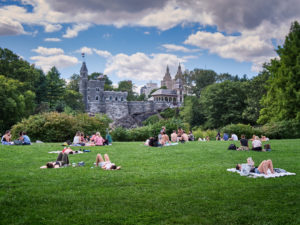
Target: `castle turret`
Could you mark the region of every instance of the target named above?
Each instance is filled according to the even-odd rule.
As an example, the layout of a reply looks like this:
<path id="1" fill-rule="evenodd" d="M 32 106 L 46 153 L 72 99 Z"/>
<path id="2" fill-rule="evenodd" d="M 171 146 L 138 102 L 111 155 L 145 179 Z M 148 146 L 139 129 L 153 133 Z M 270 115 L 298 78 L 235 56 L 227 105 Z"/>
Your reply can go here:
<path id="1" fill-rule="evenodd" d="M 175 80 L 179 79 L 183 80 L 183 73 L 182 72 L 180 62 L 178 68 L 176 75 L 175 76 Z"/>
<path id="2" fill-rule="evenodd" d="M 83 61 L 80 71 L 80 77 L 79 92 L 82 94 L 83 98 L 83 102 L 85 107 L 85 111 L 88 111 L 88 99 L 87 94 L 88 78 L 88 72 L 85 61 Z M 84 55 L 83 56 L 84 58 Z"/>
<path id="3" fill-rule="evenodd" d="M 167 66 L 165 75 L 162 81 L 161 82 L 161 86 L 166 86 L 168 90 L 169 89 L 172 89 L 172 79 L 169 71 L 169 67 Z"/>

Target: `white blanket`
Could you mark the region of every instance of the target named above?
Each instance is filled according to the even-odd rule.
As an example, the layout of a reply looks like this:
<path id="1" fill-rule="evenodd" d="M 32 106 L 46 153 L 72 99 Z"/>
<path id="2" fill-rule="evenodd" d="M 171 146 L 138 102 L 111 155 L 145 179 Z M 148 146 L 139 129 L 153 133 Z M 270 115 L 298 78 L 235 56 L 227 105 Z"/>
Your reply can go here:
<path id="1" fill-rule="evenodd" d="M 73 153 L 71 153 L 71 154 L 81 154 L 85 152 L 82 152 L 82 151 L 77 151 L 77 152 L 73 151 Z M 47 153 L 55 153 L 58 154 L 61 153 L 62 151 L 52 151 Z M 70 154 L 70 153 L 69 154 Z"/>
<path id="2" fill-rule="evenodd" d="M 276 173 L 276 171 L 273 175 L 268 169 L 268 173 L 267 175 L 263 174 L 252 173 L 248 173 L 250 174 L 246 176 L 254 178 L 261 177 L 268 178 L 272 178 L 291 175 L 296 175 L 296 173 L 284 172 L 286 173 Z M 235 168 L 229 168 L 231 169 L 227 169 L 227 171 L 232 172 L 236 172 L 240 174 L 242 176 L 240 171 Z"/>

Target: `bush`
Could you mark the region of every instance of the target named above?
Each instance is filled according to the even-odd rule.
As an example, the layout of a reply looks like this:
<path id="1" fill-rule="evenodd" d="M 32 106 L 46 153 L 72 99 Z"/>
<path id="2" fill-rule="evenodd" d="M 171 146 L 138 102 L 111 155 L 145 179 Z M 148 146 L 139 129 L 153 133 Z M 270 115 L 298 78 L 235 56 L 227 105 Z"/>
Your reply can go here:
<path id="1" fill-rule="evenodd" d="M 201 128 L 197 128 L 193 130 L 193 135 L 195 136 L 195 140 L 198 140 L 200 136 L 201 139 L 202 137 L 202 139 L 207 137 L 207 135 L 210 139 L 211 140 L 215 140 L 218 132 L 217 130 L 213 130 L 207 129 L 209 130 L 202 130 Z"/>
<path id="2" fill-rule="evenodd" d="M 189 126 L 178 119 L 172 118 L 173 119 L 161 120 L 156 119 L 155 123 L 147 125 L 147 126 L 130 129 L 126 130 L 125 128 L 119 127 L 112 131 L 111 134 L 114 141 L 144 141 L 150 137 L 153 136 L 158 136 L 163 125 L 164 126 L 166 127 L 166 132 L 169 136 L 173 131 L 178 129 L 178 127 L 182 127 L 185 131 L 188 131 Z"/>
<path id="3" fill-rule="evenodd" d="M 178 109 L 174 108 L 168 108 L 166 109 L 159 114 L 165 119 L 167 119 L 172 118 L 176 116 L 176 110 Z"/>
<path id="4" fill-rule="evenodd" d="M 144 121 L 142 122 L 144 126 L 145 126 L 157 123 L 160 119 L 158 116 L 159 115 L 153 115 L 149 117 Z"/>
<path id="5" fill-rule="evenodd" d="M 23 120 L 19 123 L 13 126 L 11 131 L 14 138 L 17 138 L 20 131 L 26 131 L 32 140 L 32 141 L 39 140 L 46 142 L 60 142 L 68 140 L 73 140 L 74 135 L 77 131 L 81 131 L 87 134 L 92 134 L 98 131 L 100 131 L 103 135 L 108 127 L 108 119 L 99 115 L 94 117 L 90 117 L 86 114 L 79 114 L 75 116 L 63 113 L 51 112 L 49 113 L 37 114 Z"/>
<path id="6" fill-rule="evenodd" d="M 129 141 L 129 134 L 127 130 L 125 128 L 121 127 L 118 127 L 114 129 L 111 133 L 111 134 L 113 141 L 120 141 L 122 142 Z"/>
<path id="7" fill-rule="evenodd" d="M 261 133 L 266 136 L 272 139 L 277 139 L 296 138 L 300 138 L 300 122 L 292 120 L 288 120 L 290 121 L 286 121 L 274 122 L 266 124 L 263 126 L 259 128 Z"/>

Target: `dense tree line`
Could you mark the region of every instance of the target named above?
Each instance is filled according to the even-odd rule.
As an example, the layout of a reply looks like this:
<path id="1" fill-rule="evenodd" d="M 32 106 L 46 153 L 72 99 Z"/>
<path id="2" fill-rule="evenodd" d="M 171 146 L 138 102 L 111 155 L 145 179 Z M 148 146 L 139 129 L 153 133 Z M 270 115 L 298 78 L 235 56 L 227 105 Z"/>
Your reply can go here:
<path id="1" fill-rule="evenodd" d="M 196 69 L 184 72 L 184 85 L 189 94 L 185 98 L 184 106 L 172 116 L 179 118 L 191 127 L 214 128 L 220 128 L 230 124 L 240 123 L 254 125 L 282 121 L 291 121 L 300 122 L 300 26 L 298 22 L 293 22 L 283 45 L 278 47 L 276 51 L 279 57 L 265 64 L 262 71 L 256 76 L 250 79 L 245 75 L 241 78 L 227 73 L 219 74 L 212 70 Z M 79 74 L 73 74 L 67 84 L 60 76 L 59 71 L 54 67 L 46 74 L 18 56 L 9 50 L 0 48 L 0 100 L 2 104 L 0 111 L 0 130 L 8 129 L 16 123 L 32 114 L 51 111 L 66 112 L 83 112 L 82 96 L 79 92 Z M 106 75 L 99 73 L 93 73 L 89 75 L 89 79 L 96 79 L 100 75 L 104 76 L 105 80 L 104 90 L 128 91 L 128 101 L 146 100 L 144 95 L 137 95 L 134 91 L 135 87 L 131 80 L 120 81 L 118 87 L 114 88 L 110 79 Z"/>

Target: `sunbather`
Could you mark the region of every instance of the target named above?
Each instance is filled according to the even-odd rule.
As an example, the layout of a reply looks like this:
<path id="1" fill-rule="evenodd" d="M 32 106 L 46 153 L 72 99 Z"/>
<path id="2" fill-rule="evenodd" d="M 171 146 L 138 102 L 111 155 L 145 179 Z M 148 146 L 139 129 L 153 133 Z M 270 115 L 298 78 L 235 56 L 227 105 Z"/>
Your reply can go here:
<path id="1" fill-rule="evenodd" d="M 98 166 L 105 170 L 118 170 L 122 167 L 120 166 L 116 166 L 113 162 L 112 164 L 109 158 L 108 154 L 104 154 L 104 159 L 105 159 L 104 161 L 101 154 L 97 154 L 96 159 L 96 166 Z"/>
<path id="2" fill-rule="evenodd" d="M 273 165 L 272 161 L 269 159 L 270 160 L 266 160 L 262 161 L 258 167 L 254 167 L 254 162 L 252 161 L 253 162 L 251 166 L 250 172 L 260 174 L 264 173 L 266 176 L 269 168 L 271 170 L 269 171 L 273 174 L 274 174 Z M 236 167 L 237 170 L 241 170 L 241 164 L 237 164 Z M 249 165 L 249 162 L 248 163 Z"/>
<path id="3" fill-rule="evenodd" d="M 69 165 L 69 161 L 68 154 L 60 152 L 55 162 L 48 162 L 45 166 L 39 167 L 43 169 L 46 168 L 59 168 L 66 165 Z"/>

